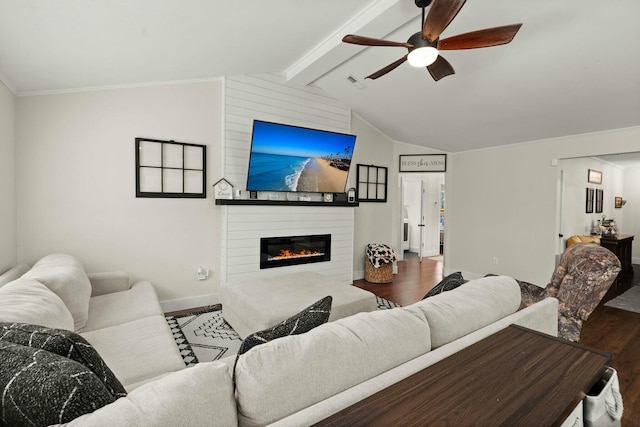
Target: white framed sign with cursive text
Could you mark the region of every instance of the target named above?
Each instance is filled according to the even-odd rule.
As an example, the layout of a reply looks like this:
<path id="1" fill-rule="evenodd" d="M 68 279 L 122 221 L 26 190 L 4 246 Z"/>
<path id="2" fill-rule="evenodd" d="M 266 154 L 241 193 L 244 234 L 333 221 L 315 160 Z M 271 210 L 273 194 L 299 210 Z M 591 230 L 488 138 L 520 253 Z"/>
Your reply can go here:
<path id="1" fill-rule="evenodd" d="M 399 172 L 446 172 L 446 154 L 425 154 L 423 155 L 399 155 Z"/>

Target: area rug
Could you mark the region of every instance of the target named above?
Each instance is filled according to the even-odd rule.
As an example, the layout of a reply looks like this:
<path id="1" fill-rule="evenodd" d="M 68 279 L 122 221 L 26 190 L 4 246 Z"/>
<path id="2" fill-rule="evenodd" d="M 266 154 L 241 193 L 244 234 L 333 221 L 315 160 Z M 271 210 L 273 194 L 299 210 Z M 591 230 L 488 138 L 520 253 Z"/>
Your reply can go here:
<path id="1" fill-rule="evenodd" d="M 237 354 L 242 340 L 229 324 L 222 317 L 222 306 L 218 304 L 207 307 L 201 311 L 179 316 L 167 316 L 166 318 L 180 352 L 186 365 L 191 366 L 200 362 L 217 360 Z M 389 309 L 400 306 L 388 300 L 376 296 L 379 309 Z"/>
<path id="2" fill-rule="evenodd" d="M 640 313 L 640 284 L 636 284 L 624 293 L 609 301 L 604 305 L 606 306 L 633 312 Z"/>

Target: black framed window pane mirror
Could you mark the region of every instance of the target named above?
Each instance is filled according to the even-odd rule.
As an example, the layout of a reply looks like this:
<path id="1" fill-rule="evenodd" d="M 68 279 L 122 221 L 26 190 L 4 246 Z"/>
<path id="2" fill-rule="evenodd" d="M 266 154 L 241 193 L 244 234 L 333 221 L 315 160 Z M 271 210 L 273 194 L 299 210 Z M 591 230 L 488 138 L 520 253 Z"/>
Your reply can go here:
<path id="1" fill-rule="evenodd" d="M 141 193 L 162 193 L 162 177 L 161 170 L 157 168 L 144 167 L 140 167 L 138 172 L 139 174 L 139 183 L 137 191 Z"/>
<path id="2" fill-rule="evenodd" d="M 358 199 L 359 202 L 386 202 L 387 196 L 387 177 L 388 169 L 384 167 L 372 165 L 367 165 L 357 164 L 357 177 Z"/>
<path id="3" fill-rule="evenodd" d="M 206 198 L 206 146 L 202 145 L 150 139 L 136 138 L 136 197 L 179 198 Z"/>
<path id="4" fill-rule="evenodd" d="M 205 179 L 204 172 L 198 169 L 202 165 L 202 160 L 204 157 L 204 147 L 188 146 L 184 146 L 184 165 L 186 170 L 184 179 L 185 181 L 185 193 L 190 193 L 199 194 L 204 192 L 204 185 Z"/>

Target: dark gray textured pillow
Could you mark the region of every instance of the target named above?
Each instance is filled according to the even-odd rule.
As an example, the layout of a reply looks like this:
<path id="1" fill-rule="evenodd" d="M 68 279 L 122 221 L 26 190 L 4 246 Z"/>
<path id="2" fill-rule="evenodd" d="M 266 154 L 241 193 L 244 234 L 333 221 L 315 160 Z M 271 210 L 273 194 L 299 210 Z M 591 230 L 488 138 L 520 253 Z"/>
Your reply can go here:
<path id="1" fill-rule="evenodd" d="M 24 426 L 28 425 L 43 426 L 68 422 L 84 414 L 89 413 L 116 400 L 105 386 L 93 372 L 81 364 L 62 356 L 40 349 L 21 345 L 5 341 L 0 341 L 0 388 L 2 395 L 0 402 L 0 425 L 15 426 Z"/>
<path id="2" fill-rule="evenodd" d="M 255 332 L 244 339 L 237 353 L 233 369 L 233 382 L 235 387 L 235 370 L 240 356 L 254 347 L 285 336 L 303 334 L 318 326 L 327 322 L 329 318 L 332 302 L 332 296 L 327 296 L 301 311 L 278 324 L 272 327 L 259 332 Z"/>
<path id="3" fill-rule="evenodd" d="M 96 374 L 99 379 L 116 399 L 127 395 L 125 388 L 115 376 L 95 349 L 82 337 L 74 332 L 62 329 L 53 329 L 38 325 L 19 323 L 0 323 L 0 341 L 6 341 L 22 345 L 45 350 L 73 360 L 83 365 Z"/>
<path id="4" fill-rule="evenodd" d="M 243 341 L 238 352 L 238 356 L 246 352 L 256 346 L 284 336 L 302 334 L 328 321 L 332 303 L 332 296 L 327 296 L 298 313 L 278 324 L 272 327 L 259 332 L 256 332 L 246 337 Z"/>
<path id="5" fill-rule="evenodd" d="M 423 298 L 424 299 L 456 288 L 464 283 L 464 279 L 461 272 L 455 272 L 446 277 L 440 282 L 433 287 Z"/>

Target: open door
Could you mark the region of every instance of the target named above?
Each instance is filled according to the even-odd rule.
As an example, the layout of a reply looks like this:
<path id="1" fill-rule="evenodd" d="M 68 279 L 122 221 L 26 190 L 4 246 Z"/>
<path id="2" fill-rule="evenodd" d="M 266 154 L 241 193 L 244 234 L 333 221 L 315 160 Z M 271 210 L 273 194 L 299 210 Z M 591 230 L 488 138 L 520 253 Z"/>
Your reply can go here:
<path id="1" fill-rule="evenodd" d="M 419 222 L 417 225 L 419 228 L 419 250 L 418 254 L 420 263 L 425 255 L 425 242 L 426 238 L 425 234 L 426 230 L 425 219 L 426 209 L 425 205 L 426 201 L 426 196 L 425 181 L 422 179 L 420 179 L 420 211 Z"/>
<path id="2" fill-rule="evenodd" d="M 403 246 L 404 255 L 417 258 L 430 257 L 440 255 L 441 234 L 443 230 L 442 217 L 444 211 L 441 207 L 443 196 L 444 174 L 429 173 L 417 174 L 401 175 L 402 197 L 402 204 L 401 225 L 403 232 Z"/>

